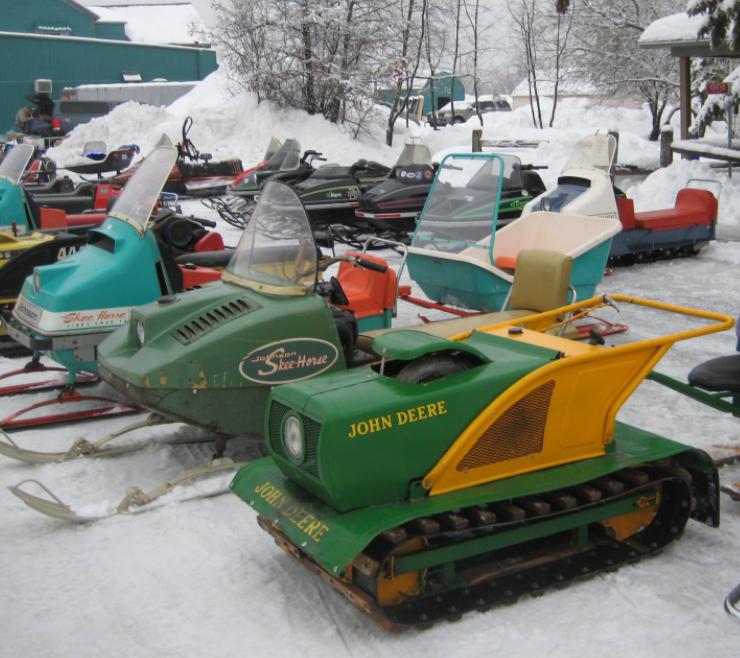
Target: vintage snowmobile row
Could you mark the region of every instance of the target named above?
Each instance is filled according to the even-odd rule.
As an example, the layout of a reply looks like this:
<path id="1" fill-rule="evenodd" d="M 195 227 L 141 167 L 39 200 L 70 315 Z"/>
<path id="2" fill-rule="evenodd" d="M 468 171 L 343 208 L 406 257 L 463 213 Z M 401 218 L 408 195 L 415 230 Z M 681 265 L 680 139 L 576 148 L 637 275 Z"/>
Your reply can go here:
<path id="1" fill-rule="evenodd" d="M 67 371 L 65 396 L 58 401 L 80 402 L 80 396 L 73 390 L 79 374 L 96 372 L 96 347 L 109 332 L 127 320 L 131 308 L 218 277 L 220 273 L 212 269 L 181 267 L 174 261 L 177 256 L 196 250 L 223 250 L 223 242 L 218 234 L 208 232 L 203 226 L 204 221 L 178 216 L 168 208 L 152 217 L 162 187 L 177 157 L 177 150 L 171 146 L 160 146 L 141 164 L 101 226 L 88 230 L 86 248 L 56 264 L 35 268 L 32 276 L 25 281 L 12 315 L 5 315 L 4 322 L 7 334 L 34 352 L 34 359 L 22 372 L 44 370 L 39 361 L 41 353 L 46 352 Z M 5 429 L 42 424 L 44 418 L 22 419 L 19 411 L 0 423 Z M 67 420 L 84 418 L 76 412 L 62 416 Z M 52 415 L 49 420 L 58 421 L 58 415 Z"/>
<path id="2" fill-rule="evenodd" d="M 328 369 L 344 369 L 374 358 L 372 349 L 362 352 L 369 333 L 389 328 L 397 294 L 397 279 L 382 260 L 366 254 L 344 256 L 336 279 L 316 283 L 317 273 L 328 265 L 317 260 L 318 249 L 304 210 L 295 192 L 275 181 L 268 185 L 221 281 L 182 296 L 162 298 L 158 303 L 133 310 L 131 325 L 100 343 L 104 332 L 123 322 L 131 307 L 120 308 L 120 294 L 113 284 L 92 299 L 85 264 L 90 261 L 118 273 L 130 250 L 147 243 L 130 238 L 112 254 L 79 255 L 76 263 L 50 275 L 40 268 L 38 294 L 29 279 L 8 326 L 24 343 L 46 350 L 72 373 L 96 369 L 124 395 L 165 418 L 200 426 L 224 436 L 261 433 L 261 419 L 269 387 L 298 372 L 311 376 Z M 540 292 L 545 287 L 537 279 L 541 272 L 556 284 L 557 292 L 544 301 L 512 293 L 511 305 L 518 309 L 543 310 L 565 304 L 571 279 L 570 269 L 555 278 L 552 263 L 536 263 L 521 268 L 520 275 L 535 266 L 530 287 Z M 103 328 L 90 324 L 65 329 L 46 326 L 56 317 L 90 317 L 90 308 L 100 310 L 103 294 L 107 307 L 121 312 L 121 320 Z M 10 440 L 0 446 L 5 454 L 32 461 L 54 460 L 80 454 L 76 449 L 43 456 L 34 450 L 23 449 Z M 463 193 L 477 169 L 463 170 L 449 186 Z M 297 339 L 294 324 L 283 321 L 286 316 L 302 319 L 303 333 Z M 499 162 L 498 155 L 475 158 L 478 167 L 487 170 L 488 161 Z M 306 349 L 313 353 L 294 365 L 293 352 Z M 234 360 L 234 349 L 252 355 L 237 364 Z M 518 248 L 523 252 L 534 244 L 523 239 Z M 571 262 L 567 256 L 556 255 L 562 267 Z M 488 212 L 495 213 L 496 204 L 489 199 Z M 444 324 L 443 336 L 455 329 Z M 485 323 L 484 316 L 467 321 Z M 117 205 L 113 216 L 118 218 L 122 211 Z M 88 449 L 86 454 L 100 454 L 100 450 Z M 154 269 L 154 262 L 138 270 Z M 47 279 L 54 284 L 48 290 L 44 284 Z M 105 451 L 112 447 L 106 439 Z"/>
<path id="3" fill-rule="evenodd" d="M 299 195 L 311 222 L 315 224 L 344 223 L 354 224 L 354 210 L 359 207 L 361 194 L 370 186 L 387 177 L 391 170 L 376 162 L 361 159 L 349 166 L 328 163 L 315 168 L 313 162 L 325 160 L 320 152 L 313 150 L 302 151 L 298 140 L 288 139 L 283 144 L 273 138 L 261 163 L 254 168 L 244 172 L 231 183 L 229 193 L 249 203 L 248 212 L 254 208 L 255 200 L 268 180 L 280 181 L 291 185 Z"/>
<path id="4" fill-rule="evenodd" d="M 149 231 L 151 210 L 177 155 L 172 147 L 159 147 L 148 157 L 86 249 L 65 263 L 38 269 L 27 282 L 9 325 L 19 338 L 38 350 L 45 349 L 73 372 L 94 369 L 119 392 L 170 420 L 186 421 L 224 435 L 263 435 L 271 455 L 241 468 L 231 487 L 260 514 L 260 523 L 284 549 L 388 628 L 429 623 L 547 589 L 651 554 L 678 537 L 690 517 L 716 527 L 719 521 L 717 468 L 706 453 L 615 421 L 618 409 L 674 342 L 732 327 L 728 316 L 622 296 L 596 297 L 563 306 L 570 285 L 592 285 L 575 279 L 578 255 L 554 254 L 567 268 L 555 310 L 511 316 L 477 316 L 462 329 L 459 323 L 389 331 L 398 282 L 382 260 L 364 253 L 343 255 L 337 279 L 322 281 L 319 274 L 331 263 L 321 260 L 308 218 L 296 193 L 278 182 L 268 184 L 222 279 L 180 295 L 167 259 Z M 506 165 L 500 156 L 462 156 L 443 160 L 427 206 L 430 222 L 441 225 L 434 241 L 447 246 L 464 239 L 457 224 L 445 226 L 444 203 L 455 217 L 464 205 L 473 220 L 482 215 L 477 200 L 457 194 L 479 175 L 494 179 L 498 197 L 486 201 L 495 223 Z M 568 326 L 587 313 L 618 302 L 703 320 L 698 328 L 606 347 L 596 334 L 589 345 L 566 338 Z M 519 236 L 499 269 L 513 270 L 511 289 L 542 229 L 538 216 L 567 226 L 575 215 L 535 212 L 519 222 L 537 227 Z M 26 491 L 21 484 L 11 490 L 39 511 L 71 520 L 89 521 L 52 495 L 44 500 Z M 136 300 L 114 290 L 122 269 L 146 279 Z M 489 230 L 465 246 L 490 256 L 507 233 Z M 597 237 L 584 233 L 585 250 L 606 257 L 615 219 Z M 189 248 L 195 235 L 173 223 L 170 238 Z M 162 492 L 130 500 L 117 511 L 133 511 Z M 0 444 L 2 453 L 25 457 L 31 453 L 12 442 Z M 196 470 L 196 475 L 235 468 L 228 460 Z M 95 287 L 84 274 L 86 267 L 96 270 Z M 78 455 L 107 454 L 94 448 Z"/>

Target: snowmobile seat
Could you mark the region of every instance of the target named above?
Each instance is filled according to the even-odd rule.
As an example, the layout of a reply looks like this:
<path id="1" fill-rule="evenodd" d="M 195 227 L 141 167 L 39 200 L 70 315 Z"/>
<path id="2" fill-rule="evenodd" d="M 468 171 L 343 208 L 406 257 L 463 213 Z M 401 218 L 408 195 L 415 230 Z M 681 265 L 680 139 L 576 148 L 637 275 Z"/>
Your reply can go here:
<path id="1" fill-rule="evenodd" d="M 67 165 L 64 168 L 79 174 L 95 174 L 100 175 L 106 172 L 114 172 L 119 173 L 126 168 L 132 163 L 135 152 L 131 146 L 126 146 L 109 152 L 105 159 L 97 161 L 89 158 L 84 161 Z"/>
<path id="2" fill-rule="evenodd" d="M 39 228 L 43 230 L 56 229 L 61 229 L 73 227 L 96 226 L 100 224 L 105 220 L 107 213 L 103 211 L 67 214 L 63 209 L 44 207 L 39 208 Z"/>
<path id="3" fill-rule="evenodd" d="M 341 286 L 349 302 L 349 308 L 353 311 L 356 318 L 360 320 L 381 316 L 382 326 L 389 326 L 391 313 L 395 305 L 396 295 L 396 273 L 390 268 L 381 273 L 342 261 L 340 265 L 338 275 Z M 379 257 L 365 253 L 349 252 L 347 256 L 354 256 L 381 265 L 387 266 L 386 261 Z"/>
<path id="4" fill-rule="evenodd" d="M 635 213 L 635 222 L 636 228 L 648 230 L 666 230 L 682 228 L 693 225 L 708 225 L 715 221 L 717 214 L 718 206 L 716 197 L 708 190 L 689 188 L 685 188 L 678 191 L 674 208 L 669 209 Z"/>
<path id="5" fill-rule="evenodd" d="M 634 201 L 632 199 L 625 196 L 619 196 L 615 198 L 618 211 L 618 215 L 624 231 L 632 230 L 636 228 L 635 219 Z"/>
<path id="6" fill-rule="evenodd" d="M 462 333 L 466 333 L 491 324 L 512 320 L 534 313 L 547 311 L 567 304 L 569 291 L 573 259 L 557 252 L 542 250 L 522 250 L 518 256 L 518 261 L 510 296 L 500 311 L 431 322 L 408 328 L 443 338 L 447 338 Z M 369 352 L 375 338 L 393 329 L 380 329 L 362 332 L 358 339 L 358 346 L 361 350 Z"/>
<path id="7" fill-rule="evenodd" d="M 695 367 L 689 374 L 688 379 L 690 385 L 709 391 L 718 392 L 727 391 L 740 394 L 740 354 L 729 355 L 711 359 Z"/>

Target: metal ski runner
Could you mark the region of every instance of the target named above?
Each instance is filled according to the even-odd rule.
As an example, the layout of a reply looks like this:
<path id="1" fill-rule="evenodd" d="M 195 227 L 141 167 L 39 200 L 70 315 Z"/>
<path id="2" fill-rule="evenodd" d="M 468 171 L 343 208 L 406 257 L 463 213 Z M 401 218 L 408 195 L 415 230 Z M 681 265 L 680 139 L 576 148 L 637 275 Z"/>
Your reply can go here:
<path id="1" fill-rule="evenodd" d="M 726 612 L 740 621 L 740 584 L 737 584 L 731 591 L 726 598 L 724 604 Z"/>
<path id="2" fill-rule="evenodd" d="M 142 420 L 128 425 L 92 442 L 84 438 L 78 438 L 67 450 L 43 452 L 22 447 L 0 428 L 0 454 L 27 463 L 53 463 L 67 461 L 81 457 L 104 457 L 124 454 L 141 449 L 143 445 L 139 443 L 117 446 L 106 445 L 114 440 L 137 429 L 175 423 L 156 413 L 152 413 Z M 174 435 L 157 439 L 158 444 L 188 444 L 208 442 L 213 440 L 212 436 L 199 438 L 195 436 L 180 438 Z"/>
<path id="3" fill-rule="evenodd" d="M 247 462 L 236 462 L 229 458 L 219 458 L 207 463 L 184 471 L 175 477 L 146 492 L 137 487 L 130 487 L 121 502 L 115 507 L 99 514 L 87 514 L 75 512 L 71 506 L 63 501 L 42 483 L 35 479 L 26 479 L 9 488 L 10 492 L 16 496 L 33 509 L 50 517 L 74 523 L 85 523 L 97 521 L 123 514 L 139 514 L 160 507 L 162 503 L 161 498 L 181 486 L 206 476 L 231 470 L 236 471 Z M 179 498 L 177 502 L 213 497 L 228 492 L 228 484 L 224 484 L 211 491 L 198 493 L 184 498 Z M 46 495 L 47 499 L 30 493 L 22 487 L 29 484 L 37 485 Z"/>

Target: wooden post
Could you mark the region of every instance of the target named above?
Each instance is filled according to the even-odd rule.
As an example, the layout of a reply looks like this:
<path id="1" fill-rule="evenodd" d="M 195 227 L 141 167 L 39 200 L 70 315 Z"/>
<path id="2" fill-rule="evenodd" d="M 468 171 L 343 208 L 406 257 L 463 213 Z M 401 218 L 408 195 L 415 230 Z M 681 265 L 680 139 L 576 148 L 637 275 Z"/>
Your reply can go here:
<path id="1" fill-rule="evenodd" d="M 482 152 L 482 147 L 481 143 L 482 139 L 482 129 L 474 129 L 472 132 L 472 152 Z"/>
<path id="2" fill-rule="evenodd" d="M 661 168 L 669 166 L 673 161 L 673 153 L 671 147 L 674 135 L 672 127 L 668 125 L 662 127 L 660 135 L 660 152 L 659 165 Z"/>
<path id="3" fill-rule="evenodd" d="M 691 82 L 690 57 L 679 57 L 679 77 L 680 87 L 679 91 L 680 113 L 680 139 L 684 140 L 689 138 L 689 132 L 691 105 Z"/>

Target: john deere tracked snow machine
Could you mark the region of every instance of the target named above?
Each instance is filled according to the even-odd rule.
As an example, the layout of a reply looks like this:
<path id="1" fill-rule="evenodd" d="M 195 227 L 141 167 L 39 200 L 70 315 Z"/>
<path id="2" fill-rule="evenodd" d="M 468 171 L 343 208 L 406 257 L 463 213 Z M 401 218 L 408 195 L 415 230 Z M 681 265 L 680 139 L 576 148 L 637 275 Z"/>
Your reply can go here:
<path id="1" fill-rule="evenodd" d="M 388 629 L 458 617 L 470 609 L 481 610 L 634 561 L 653 553 L 680 536 L 689 517 L 716 528 L 719 522 L 718 479 L 715 465 L 706 453 L 615 420 L 619 408 L 674 342 L 729 328 L 734 323 L 730 317 L 616 294 L 610 299 L 594 298 L 552 311 L 442 339 L 419 332 L 397 331 L 376 338 L 374 350 L 384 358 L 378 364 L 275 387 L 269 397 L 263 430 L 271 454 L 240 469 L 231 489 L 259 513 L 258 521 L 278 545 Z M 676 313 L 694 318 L 697 328 L 612 346 L 578 343 L 552 332 L 569 312 L 578 316 L 610 301 L 636 305 L 640 312 Z"/>

